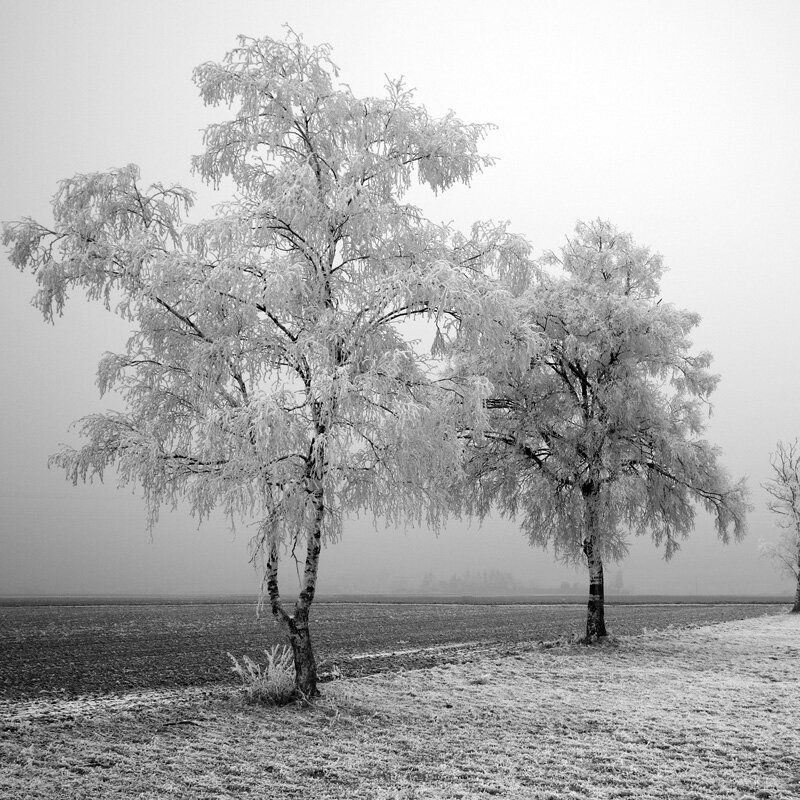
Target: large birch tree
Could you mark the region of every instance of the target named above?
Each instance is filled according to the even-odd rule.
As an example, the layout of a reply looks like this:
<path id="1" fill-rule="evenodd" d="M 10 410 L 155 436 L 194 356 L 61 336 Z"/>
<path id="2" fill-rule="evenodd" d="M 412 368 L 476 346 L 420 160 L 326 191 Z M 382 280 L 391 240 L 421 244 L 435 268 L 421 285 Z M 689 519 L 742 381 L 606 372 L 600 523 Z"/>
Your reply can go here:
<path id="1" fill-rule="evenodd" d="M 273 615 L 286 629 L 293 650 L 297 690 L 309 698 L 317 693 L 317 669 L 309 629 L 322 545 L 338 539 L 344 512 L 363 509 L 389 520 L 405 517 L 436 524 L 445 501 L 430 476 L 457 468 L 458 444 L 441 415 L 424 414 L 434 388 L 428 361 L 403 335 L 403 322 L 425 317 L 435 329 L 435 351 L 454 336 L 469 337 L 483 315 L 501 321 L 506 294 L 491 278 L 525 277 L 527 245 L 500 227 L 481 223 L 466 236 L 430 222 L 403 197 L 415 179 L 437 192 L 469 180 L 491 161 L 477 151 L 487 126 L 462 123 L 453 113 L 433 119 L 400 82 L 389 82 L 385 96 L 360 98 L 341 83 L 328 46 L 311 47 L 290 29 L 283 40 L 245 38 L 219 63 L 202 64 L 193 74 L 206 105 L 228 105 L 233 117 L 205 129 L 203 152 L 192 161 L 197 174 L 215 187 L 232 186 L 233 193 L 211 219 L 193 225 L 184 221 L 193 195 L 181 186 L 143 186 L 136 166 L 63 180 L 53 202 L 53 225 L 27 220 L 5 226 L 3 237 L 16 267 L 33 272 L 40 287 L 34 302 L 48 321 L 62 313 L 70 291 L 80 289 L 129 321 L 134 329 L 125 353 L 106 355 L 97 372 L 101 391 L 116 390 L 125 409 L 82 419 L 83 446 L 62 451 L 53 458 L 73 481 L 86 480 L 115 466 L 120 481 L 141 487 L 153 523 L 160 508 L 186 501 L 201 518 L 220 507 L 231 517 L 259 520 L 252 553 L 263 569 L 265 589 Z M 303 567 L 295 605 L 283 602 L 278 581 L 279 558 L 289 551 Z"/>
<path id="2" fill-rule="evenodd" d="M 550 253 L 541 260 L 539 281 L 518 300 L 532 328 L 543 338 L 540 352 L 531 359 L 515 357 L 515 348 L 489 349 L 461 360 L 459 371 L 487 375 L 493 386 L 486 429 L 475 436 L 471 447 L 468 480 L 475 481 L 469 508 L 483 515 L 495 509 L 521 516 L 522 526 L 533 545 L 552 546 L 558 558 L 586 564 L 590 576 L 586 636 L 589 641 L 605 636 L 603 563 L 625 556 L 628 535 L 649 533 L 669 559 L 693 529 L 696 503 L 713 515 L 718 535 L 724 541 L 744 535 L 747 505 L 744 482 L 733 483 L 720 463 L 719 450 L 703 438 L 708 400 L 719 379 L 709 371 L 711 355 L 692 352 L 689 334 L 699 321 L 699 316 L 661 301 L 659 283 L 664 270 L 662 259 L 606 222 L 577 225 L 576 234 L 558 254 Z"/>

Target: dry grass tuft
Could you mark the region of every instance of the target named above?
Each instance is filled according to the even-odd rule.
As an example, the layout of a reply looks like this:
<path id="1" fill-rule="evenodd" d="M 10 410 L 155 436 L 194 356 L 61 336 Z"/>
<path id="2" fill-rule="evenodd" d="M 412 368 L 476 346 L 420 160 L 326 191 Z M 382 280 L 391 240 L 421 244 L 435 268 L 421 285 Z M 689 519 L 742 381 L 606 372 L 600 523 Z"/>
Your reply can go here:
<path id="1" fill-rule="evenodd" d="M 274 645 L 270 650 L 263 650 L 268 660 L 264 668 L 244 654 L 241 663 L 233 654 L 227 653 L 233 664 L 232 670 L 241 678 L 244 696 L 247 702 L 269 706 L 281 706 L 293 702 L 297 697 L 293 656 L 291 649 L 285 646 Z"/>
<path id="2" fill-rule="evenodd" d="M 783 615 L 619 639 L 614 647 L 565 646 L 479 654 L 472 662 L 326 683 L 324 696 L 309 706 L 268 707 L 244 704 L 233 690 L 160 692 L 77 701 L 30 701 L 0 705 L 0 796 L 10 800 L 70 798 L 237 798 L 400 799 L 423 798 L 478 798 L 688 800 L 790 799 L 800 794 L 800 617 Z"/>

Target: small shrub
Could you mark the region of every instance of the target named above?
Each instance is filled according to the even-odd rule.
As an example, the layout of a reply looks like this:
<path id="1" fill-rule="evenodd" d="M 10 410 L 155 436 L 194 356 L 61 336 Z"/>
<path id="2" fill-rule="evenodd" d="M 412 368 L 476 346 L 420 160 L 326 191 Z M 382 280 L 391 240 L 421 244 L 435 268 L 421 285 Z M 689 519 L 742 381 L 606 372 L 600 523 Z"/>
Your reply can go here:
<path id="1" fill-rule="evenodd" d="M 233 663 L 232 669 L 242 680 L 244 695 L 248 702 L 272 706 L 286 705 L 296 699 L 295 674 L 293 657 L 291 649 L 285 646 L 274 645 L 270 651 L 265 650 L 267 664 L 263 667 L 244 654 L 241 662 L 229 652 L 228 655 Z"/>

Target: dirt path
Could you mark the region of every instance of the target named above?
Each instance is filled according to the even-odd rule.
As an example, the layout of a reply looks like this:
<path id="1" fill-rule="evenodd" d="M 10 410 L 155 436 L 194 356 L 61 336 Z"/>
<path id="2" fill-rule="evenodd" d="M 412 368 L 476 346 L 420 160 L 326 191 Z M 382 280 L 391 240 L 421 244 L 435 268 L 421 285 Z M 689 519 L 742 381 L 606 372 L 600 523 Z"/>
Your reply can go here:
<path id="1" fill-rule="evenodd" d="M 324 697 L 311 708 L 293 706 L 277 710 L 246 706 L 227 689 L 145 692 L 86 701 L 31 701 L 6 704 L 0 711 L 0 791 L 3 798 L 279 798 L 449 798 L 500 797 L 551 800 L 605 798 L 708 800 L 763 798 L 790 800 L 800 792 L 800 617 L 783 614 L 677 631 L 668 631 L 621 639 L 606 647 L 513 648 L 476 654 L 471 661 L 335 681 L 326 685 Z"/>

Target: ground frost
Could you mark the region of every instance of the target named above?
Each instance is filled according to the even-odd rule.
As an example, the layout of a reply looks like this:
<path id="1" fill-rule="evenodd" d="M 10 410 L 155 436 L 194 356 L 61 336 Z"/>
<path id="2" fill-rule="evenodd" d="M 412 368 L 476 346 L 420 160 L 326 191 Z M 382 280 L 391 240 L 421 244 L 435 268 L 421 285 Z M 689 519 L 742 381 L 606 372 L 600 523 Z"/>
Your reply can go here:
<path id="1" fill-rule="evenodd" d="M 784 614 L 677 631 L 650 633 L 591 648 L 569 643 L 547 648 L 524 645 L 476 654 L 472 660 L 439 667 L 341 680 L 324 685 L 324 696 L 311 707 L 264 708 L 246 705 L 229 689 L 146 692 L 81 700 L 6 702 L 0 709 L 0 796 L 10 800 L 66 798 L 288 798 L 460 798 L 501 797 L 543 800 L 626 798 L 667 800 L 788 799 L 800 795 L 800 618 Z"/>

